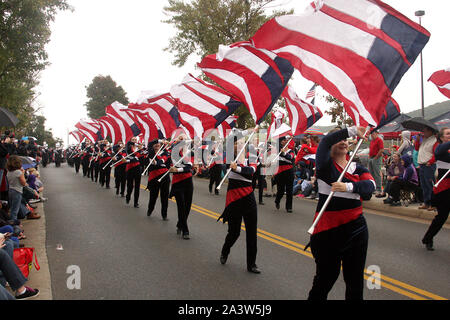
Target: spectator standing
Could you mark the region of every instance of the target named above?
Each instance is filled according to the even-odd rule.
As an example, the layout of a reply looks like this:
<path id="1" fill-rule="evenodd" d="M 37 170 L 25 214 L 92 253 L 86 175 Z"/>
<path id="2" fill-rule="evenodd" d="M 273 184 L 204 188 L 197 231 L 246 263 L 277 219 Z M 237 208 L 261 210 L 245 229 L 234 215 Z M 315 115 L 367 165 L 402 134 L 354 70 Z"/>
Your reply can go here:
<path id="1" fill-rule="evenodd" d="M 423 138 L 421 143 L 419 139 L 416 140 L 415 148 L 418 152 L 418 163 L 420 168 L 419 175 L 420 183 L 423 193 L 423 197 L 424 201 L 423 205 L 418 208 L 420 209 L 425 209 L 431 211 L 435 210 L 431 205 L 431 198 L 433 191 L 433 186 L 435 182 L 436 163 L 435 159 L 434 152 L 438 144 L 437 140 L 435 136 L 435 132 L 432 128 L 425 126 L 423 130 Z"/>
<path id="2" fill-rule="evenodd" d="M 411 132 L 409 131 L 403 131 L 401 134 L 402 139 L 402 143 L 397 152 L 402 156 L 406 154 L 412 157 L 413 155 L 414 146 L 410 140 L 411 138 Z"/>
<path id="3" fill-rule="evenodd" d="M 382 182 L 381 181 L 381 173 L 382 159 L 384 147 L 384 143 L 377 131 L 373 131 L 371 135 L 371 140 L 369 148 L 369 155 L 368 168 L 370 173 L 374 179 L 376 184 L 376 197 L 381 195 Z"/>

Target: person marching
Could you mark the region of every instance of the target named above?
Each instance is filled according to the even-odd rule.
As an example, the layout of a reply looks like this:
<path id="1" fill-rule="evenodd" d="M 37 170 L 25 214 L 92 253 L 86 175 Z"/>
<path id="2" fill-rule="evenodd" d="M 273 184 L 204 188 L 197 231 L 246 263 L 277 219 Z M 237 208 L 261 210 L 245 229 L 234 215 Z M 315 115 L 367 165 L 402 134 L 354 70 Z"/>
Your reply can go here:
<path id="1" fill-rule="evenodd" d="M 348 171 L 341 182 L 336 182 L 347 164 L 349 147 L 347 138 L 356 136 L 364 137 L 365 128 L 361 127 L 351 127 L 346 129 L 333 129 L 323 138 L 318 147 L 316 161 L 316 173 L 319 189 L 319 199 L 314 219 L 315 219 L 332 191 L 335 193 L 317 224 L 310 238 L 311 249 L 316 265 L 316 274 L 314 278 L 312 288 L 309 293 L 308 300 L 326 300 L 328 295 L 339 275 L 342 266 L 346 287 L 345 300 L 363 300 L 364 270 L 368 245 L 368 228 L 364 217 L 361 199 L 369 201 L 376 187 L 374 179 L 366 168 L 356 163 L 351 163 Z"/>
<path id="2" fill-rule="evenodd" d="M 94 152 L 91 159 L 92 160 L 91 165 L 91 177 L 94 182 L 94 176 L 95 178 L 95 183 L 97 183 L 99 178 L 100 169 L 99 164 L 100 150 L 100 146 L 98 142 L 96 142 L 94 146 Z"/>
<path id="3" fill-rule="evenodd" d="M 209 192 L 212 193 L 212 188 L 214 184 L 215 188 L 214 191 L 215 195 L 219 195 L 219 190 L 217 190 L 218 185 L 220 184 L 222 173 L 223 168 L 221 163 L 222 162 L 218 161 L 222 159 L 222 153 L 220 153 L 219 146 L 217 142 L 215 142 L 210 154 L 211 158 L 210 159 L 210 163 L 211 163 L 209 167 L 210 171 Z"/>
<path id="4" fill-rule="evenodd" d="M 293 183 L 294 179 L 293 164 L 295 157 L 293 150 L 289 149 L 288 141 L 290 140 L 290 136 L 286 136 L 279 139 L 280 148 L 282 148 L 279 158 L 278 166 L 278 170 L 275 176 L 277 188 L 277 193 L 275 201 L 276 208 L 279 209 L 280 207 L 280 202 L 286 191 L 286 210 L 288 213 L 292 213 L 293 190 Z"/>
<path id="5" fill-rule="evenodd" d="M 126 167 L 127 163 L 124 159 L 126 156 L 124 145 L 122 141 L 119 141 L 118 144 L 113 147 L 113 151 L 115 155 L 112 160 L 115 161 L 114 167 L 115 167 L 114 171 L 115 183 L 116 195 L 119 195 L 119 191 L 121 196 L 121 197 L 125 197 L 126 177 Z"/>
<path id="6" fill-rule="evenodd" d="M 100 153 L 98 161 L 99 168 L 100 174 L 100 183 L 102 188 L 106 183 L 106 189 L 110 189 L 111 165 L 104 166 L 111 160 L 112 156 L 112 152 L 108 141 L 104 140 L 102 144 L 100 144 Z"/>
<path id="7" fill-rule="evenodd" d="M 81 161 L 81 154 L 78 152 L 82 151 L 78 148 L 75 148 L 74 152 L 73 150 L 74 156 L 71 158 L 73 158 L 75 170 L 76 174 L 80 173 L 79 172 Z"/>
<path id="8" fill-rule="evenodd" d="M 149 143 L 148 148 L 148 153 L 150 161 L 157 155 L 153 163 L 149 163 L 147 188 L 150 192 L 147 215 L 148 216 L 152 215 L 159 193 L 161 197 L 161 216 L 164 221 L 168 221 L 167 215 L 170 184 L 170 178 L 168 174 L 159 183 L 158 179 L 168 171 L 172 164 L 170 154 L 165 148 L 161 153 L 161 149 L 167 147 L 167 142 L 165 145 L 159 140 L 154 140 Z"/>
<path id="9" fill-rule="evenodd" d="M 186 240 L 190 239 L 188 224 L 187 222 L 191 208 L 193 192 L 192 166 L 191 151 L 187 148 L 189 143 L 184 141 L 186 137 L 182 134 L 172 148 L 172 158 L 175 152 L 179 151 L 178 155 L 184 160 L 178 158 L 179 164 L 170 168 L 169 172 L 173 173 L 171 190 L 170 191 L 169 198 L 175 197 L 177 205 L 178 218 L 177 227 L 177 234 L 182 234 L 182 238 Z M 177 157 L 171 160 L 176 163 Z"/>
<path id="10" fill-rule="evenodd" d="M 262 173 L 262 169 L 264 165 L 262 163 L 262 150 L 258 148 L 251 144 L 249 147 L 250 151 L 249 154 L 255 155 L 257 168 L 252 180 L 252 186 L 254 190 L 258 189 L 258 195 L 259 205 L 264 205 L 263 199 L 263 195 L 265 179 L 264 175 Z"/>
<path id="11" fill-rule="evenodd" d="M 92 147 L 89 140 L 88 139 L 84 145 L 83 143 L 81 149 L 82 147 L 81 161 L 83 173 L 83 177 L 90 177 L 90 171 L 89 167 L 90 155 L 93 151 L 92 152 Z"/>
<path id="12" fill-rule="evenodd" d="M 433 207 L 437 208 L 437 214 L 433 220 L 422 240 L 422 243 L 426 246 L 427 250 L 433 251 L 433 239 L 440 230 L 448 218 L 450 209 L 450 201 L 448 200 L 450 196 L 450 173 L 444 178 L 445 174 L 450 170 L 450 128 L 442 128 L 439 133 L 439 140 L 440 144 L 437 146 L 434 152 L 438 172 L 438 176 L 437 180 L 440 184 L 435 185 L 433 189 L 432 201 Z"/>
<path id="13" fill-rule="evenodd" d="M 126 199 L 126 203 L 129 204 L 134 188 L 134 207 L 139 209 L 139 200 L 141 177 L 141 167 L 139 149 L 136 143 L 138 138 L 134 137 L 127 144 L 127 155 L 129 156 L 127 160 L 126 170 L 127 190 Z"/>
<path id="14" fill-rule="evenodd" d="M 230 253 L 232 247 L 240 236 L 241 225 L 243 218 L 246 232 L 247 268 L 248 272 L 257 274 L 261 273 L 256 264 L 257 248 L 257 206 L 252 185 L 252 178 L 256 171 L 256 159 L 245 159 L 245 152 L 242 151 L 241 158 L 235 159 L 245 143 L 236 136 L 228 139 L 235 139 L 234 146 L 234 157 L 235 161 L 228 165 L 232 170 L 229 175 L 226 203 L 224 211 L 217 221 L 222 219 L 224 223 L 228 222 L 228 231 L 221 252 L 220 260 L 221 264 L 225 264 Z"/>

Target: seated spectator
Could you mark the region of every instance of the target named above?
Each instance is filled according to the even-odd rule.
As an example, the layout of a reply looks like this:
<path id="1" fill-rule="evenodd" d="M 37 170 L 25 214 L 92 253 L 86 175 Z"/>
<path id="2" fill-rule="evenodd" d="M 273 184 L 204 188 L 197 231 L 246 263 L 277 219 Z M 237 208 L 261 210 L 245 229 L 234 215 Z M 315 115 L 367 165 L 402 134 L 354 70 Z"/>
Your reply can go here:
<path id="1" fill-rule="evenodd" d="M 308 180 L 304 179 L 299 181 L 299 183 L 293 188 L 298 187 L 296 188 L 299 192 L 298 197 L 302 197 L 302 198 L 311 196 L 314 188 L 315 182 L 315 177 L 311 177 L 313 178 L 310 180 Z"/>
<path id="2" fill-rule="evenodd" d="M 386 197 L 386 194 L 390 194 L 390 187 L 392 182 L 397 178 L 404 175 L 403 174 L 405 169 L 402 164 L 401 161 L 400 155 L 398 153 L 394 153 L 392 159 L 392 161 L 387 171 L 386 178 L 386 185 L 384 191 L 381 195 L 376 197 Z"/>
<path id="3" fill-rule="evenodd" d="M 2 249 L 5 247 L 6 240 L 4 234 L 0 234 L 0 270 L 4 279 L 1 279 L 3 283 L 0 284 L 0 299 L 5 300 L 14 300 L 14 297 L 3 287 L 5 280 L 8 282 L 12 290 L 16 291 L 15 299 L 20 300 L 25 300 L 33 298 L 39 295 L 39 289 L 34 289 L 24 286 L 27 280 L 23 275 L 19 268 L 18 268 L 10 254 L 5 250 Z"/>
<path id="4" fill-rule="evenodd" d="M 408 155 L 401 156 L 401 162 L 404 168 L 405 168 L 402 176 L 396 177 L 392 182 L 390 186 L 390 194 L 391 198 L 385 200 L 385 204 L 389 204 L 392 206 L 400 206 L 400 194 L 401 190 L 405 190 L 414 191 L 416 194 L 418 191 L 418 176 L 415 168 L 412 162 L 412 158 Z"/>

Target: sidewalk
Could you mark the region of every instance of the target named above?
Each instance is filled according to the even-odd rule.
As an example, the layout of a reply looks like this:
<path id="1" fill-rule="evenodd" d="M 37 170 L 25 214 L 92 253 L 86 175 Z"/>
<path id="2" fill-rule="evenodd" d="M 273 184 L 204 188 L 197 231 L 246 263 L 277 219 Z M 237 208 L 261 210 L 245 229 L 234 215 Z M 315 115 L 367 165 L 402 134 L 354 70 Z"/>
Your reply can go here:
<path id="1" fill-rule="evenodd" d="M 20 241 L 27 247 L 31 247 L 35 248 L 38 263 L 40 267 L 39 271 L 33 266 L 30 272 L 28 279 L 29 280 L 25 285 L 30 287 L 39 289 L 39 296 L 32 300 L 52 300 L 51 282 L 46 246 L 46 219 L 44 209 L 44 204 L 40 202 L 36 204 L 37 207 L 36 212 L 42 217 L 37 220 L 30 220 L 24 219 L 22 222 L 24 229 L 24 234 L 28 238 Z"/>

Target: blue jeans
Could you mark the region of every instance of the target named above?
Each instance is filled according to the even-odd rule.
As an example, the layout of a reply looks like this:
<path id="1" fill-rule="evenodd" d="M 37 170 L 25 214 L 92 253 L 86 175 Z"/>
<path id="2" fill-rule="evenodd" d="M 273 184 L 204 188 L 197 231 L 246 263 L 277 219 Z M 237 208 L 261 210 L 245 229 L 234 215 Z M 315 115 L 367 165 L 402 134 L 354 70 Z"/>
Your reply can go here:
<path id="1" fill-rule="evenodd" d="M 8 225 L 6 226 L 0 227 L 0 233 L 8 233 L 15 234 L 15 230 L 13 226 Z M 19 241 L 17 237 L 12 236 L 10 239 L 11 240 L 12 240 L 14 244 L 14 248 L 18 248 L 19 246 Z"/>
<path id="2" fill-rule="evenodd" d="M 25 284 L 27 280 L 22 273 L 15 263 L 10 255 L 4 250 L 0 248 L 0 270 L 3 274 L 3 276 L 8 282 L 11 287 L 11 289 L 15 291 L 21 287 Z M 1 285 L 5 285 L 2 282 Z"/>
<path id="3" fill-rule="evenodd" d="M 10 220 L 16 220 L 18 219 L 18 215 L 21 208 L 22 194 L 13 189 L 9 189 L 9 195 L 10 215 Z"/>
<path id="4" fill-rule="evenodd" d="M 436 164 L 434 164 L 430 166 L 424 165 L 420 165 L 420 169 L 419 174 L 420 184 L 423 192 L 424 204 L 430 206 L 431 204 L 431 199 L 433 191 L 433 187 L 435 183 L 435 178 Z"/>

